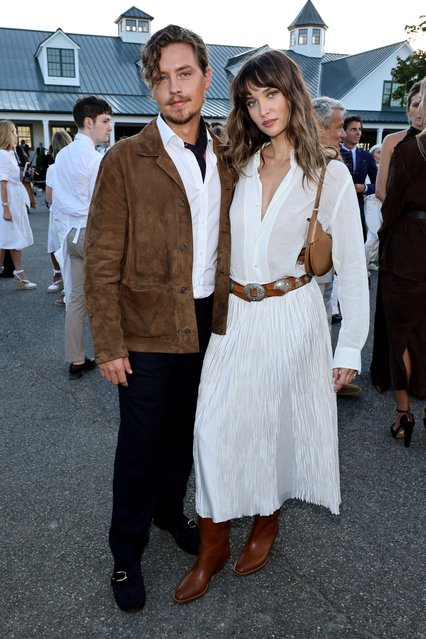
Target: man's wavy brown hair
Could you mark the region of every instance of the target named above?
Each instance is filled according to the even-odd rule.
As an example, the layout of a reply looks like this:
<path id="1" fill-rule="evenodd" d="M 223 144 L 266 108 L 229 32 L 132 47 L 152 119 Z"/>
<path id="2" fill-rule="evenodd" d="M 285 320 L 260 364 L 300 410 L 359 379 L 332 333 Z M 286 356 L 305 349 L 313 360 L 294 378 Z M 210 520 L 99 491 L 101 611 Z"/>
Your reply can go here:
<path id="1" fill-rule="evenodd" d="M 155 86 L 159 76 L 159 66 L 162 49 L 168 45 L 176 43 L 181 43 L 188 44 L 192 47 L 203 74 L 206 74 L 209 65 L 207 49 L 205 44 L 201 37 L 188 29 L 175 25 L 171 24 L 153 34 L 144 47 L 141 53 L 142 70 L 144 78 L 151 89 Z"/>

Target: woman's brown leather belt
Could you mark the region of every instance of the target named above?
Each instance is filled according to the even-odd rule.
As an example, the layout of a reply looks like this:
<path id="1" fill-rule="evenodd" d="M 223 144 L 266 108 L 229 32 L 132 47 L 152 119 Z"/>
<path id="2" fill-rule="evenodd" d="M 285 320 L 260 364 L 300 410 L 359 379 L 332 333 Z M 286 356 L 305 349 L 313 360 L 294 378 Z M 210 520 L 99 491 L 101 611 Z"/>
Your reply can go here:
<path id="1" fill-rule="evenodd" d="M 310 275 L 305 274 L 299 277 L 288 276 L 267 284 L 249 283 L 245 285 L 241 284 L 230 279 L 230 292 L 242 299 L 249 302 L 254 301 L 260 301 L 267 297 L 284 295 L 289 292 L 297 289 L 310 282 L 312 278 Z"/>

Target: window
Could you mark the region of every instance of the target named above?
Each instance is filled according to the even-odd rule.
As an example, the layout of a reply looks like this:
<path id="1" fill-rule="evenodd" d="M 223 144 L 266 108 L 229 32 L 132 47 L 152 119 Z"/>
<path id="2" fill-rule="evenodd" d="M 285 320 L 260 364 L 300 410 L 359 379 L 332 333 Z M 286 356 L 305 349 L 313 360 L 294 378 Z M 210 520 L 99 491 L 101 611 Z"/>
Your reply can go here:
<path id="1" fill-rule="evenodd" d="M 315 45 L 320 45 L 321 39 L 321 33 L 319 28 L 313 28 L 312 31 L 312 44 Z"/>
<path id="2" fill-rule="evenodd" d="M 294 29 L 290 34 L 290 47 L 294 47 L 296 44 L 296 32 Z"/>
<path id="3" fill-rule="evenodd" d="M 401 85 L 398 83 L 391 81 L 384 81 L 383 87 L 382 108 L 404 108 L 404 99 L 397 99 L 393 98 L 393 94 Z"/>
<path id="4" fill-rule="evenodd" d="M 18 143 L 19 145 L 23 139 L 25 142 L 31 148 L 33 148 L 33 134 L 31 125 L 16 125 L 16 128 L 18 136 Z"/>
<path id="5" fill-rule="evenodd" d="M 54 77 L 75 78 L 75 67 L 74 50 L 70 49 L 49 48 L 48 46 L 47 51 L 48 75 Z"/>
<path id="6" fill-rule="evenodd" d="M 149 31 L 149 25 L 148 21 L 144 20 L 128 19 L 126 19 L 126 30 L 127 32 L 131 32 L 148 33 Z"/>
<path id="7" fill-rule="evenodd" d="M 298 44 L 301 45 L 305 45 L 307 44 L 307 40 L 308 30 L 306 29 L 300 29 L 298 33 Z"/>
<path id="8" fill-rule="evenodd" d="M 73 139 L 74 137 L 78 131 L 77 127 L 72 125 L 65 124 L 64 126 L 52 126 L 51 129 L 51 134 L 52 138 L 53 136 L 56 132 L 65 130 L 66 132 L 70 134 Z"/>

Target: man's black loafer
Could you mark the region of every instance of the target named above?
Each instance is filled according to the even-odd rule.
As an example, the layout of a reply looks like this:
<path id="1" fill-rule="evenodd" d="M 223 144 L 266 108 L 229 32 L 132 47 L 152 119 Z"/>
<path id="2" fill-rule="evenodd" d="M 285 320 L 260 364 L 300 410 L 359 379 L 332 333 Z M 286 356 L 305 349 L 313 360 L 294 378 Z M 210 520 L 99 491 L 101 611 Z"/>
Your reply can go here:
<path id="1" fill-rule="evenodd" d="M 199 546 L 200 540 L 198 524 L 193 520 L 188 518 L 183 513 L 170 519 L 160 518 L 154 518 L 154 525 L 161 529 L 169 532 L 174 538 L 179 547 L 186 552 L 192 555 L 198 555 Z"/>
<path id="2" fill-rule="evenodd" d="M 120 609 L 126 612 L 136 612 L 142 609 L 145 603 L 146 596 L 143 577 L 140 566 L 136 565 L 124 570 L 114 569 L 111 580 L 111 584 L 115 600 Z"/>

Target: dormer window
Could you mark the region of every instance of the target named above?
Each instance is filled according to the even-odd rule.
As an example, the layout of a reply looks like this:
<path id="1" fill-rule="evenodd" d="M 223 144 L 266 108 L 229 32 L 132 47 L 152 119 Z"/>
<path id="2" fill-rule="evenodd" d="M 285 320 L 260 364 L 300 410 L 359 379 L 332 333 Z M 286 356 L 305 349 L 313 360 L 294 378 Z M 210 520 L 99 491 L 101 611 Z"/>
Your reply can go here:
<path id="1" fill-rule="evenodd" d="M 146 20 L 126 19 L 125 26 L 126 31 L 129 32 L 148 33 L 149 29 L 149 22 Z"/>
<path id="2" fill-rule="evenodd" d="M 71 49 L 64 49 L 47 47 L 47 57 L 48 73 L 49 77 L 74 78 L 76 77 L 75 64 L 75 52 Z"/>
<path id="3" fill-rule="evenodd" d="M 320 45 L 321 41 L 321 32 L 319 28 L 313 28 L 312 31 L 312 44 L 315 45 Z"/>
<path id="4" fill-rule="evenodd" d="M 307 44 L 308 36 L 308 29 L 304 28 L 300 29 L 299 28 L 298 37 L 298 44 L 301 45 L 305 45 Z"/>
<path id="5" fill-rule="evenodd" d="M 43 77 L 45 85 L 79 86 L 80 82 L 79 71 L 79 46 L 75 42 L 60 29 L 56 29 L 58 30 L 40 43 L 36 52 L 35 56 L 38 61 Z"/>

